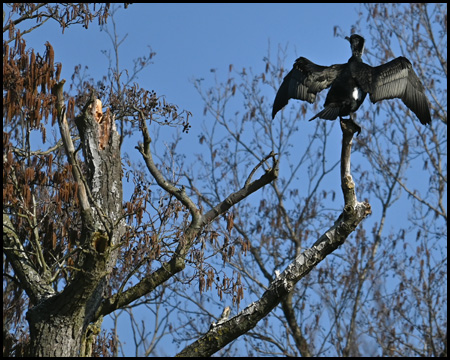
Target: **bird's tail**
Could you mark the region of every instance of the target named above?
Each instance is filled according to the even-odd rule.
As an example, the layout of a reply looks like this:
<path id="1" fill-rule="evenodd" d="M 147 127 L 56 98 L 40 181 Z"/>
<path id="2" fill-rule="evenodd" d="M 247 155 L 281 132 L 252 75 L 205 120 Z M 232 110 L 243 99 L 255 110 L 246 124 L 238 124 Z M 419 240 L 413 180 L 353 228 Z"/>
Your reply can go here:
<path id="1" fill-rule="evenodd" d="M 319 118 L 329 120 L 335 120 L 339 115 L 339 107 L 326 106 L 322 111 L 321 111 L 309 120 L 310 121 L 315 120 L 313 119 Z"/>

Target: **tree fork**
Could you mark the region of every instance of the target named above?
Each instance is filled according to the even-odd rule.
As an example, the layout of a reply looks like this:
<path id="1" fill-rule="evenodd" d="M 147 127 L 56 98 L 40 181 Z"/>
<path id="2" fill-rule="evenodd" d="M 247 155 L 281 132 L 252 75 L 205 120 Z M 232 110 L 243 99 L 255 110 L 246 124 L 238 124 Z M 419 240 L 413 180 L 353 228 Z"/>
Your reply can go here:
<path id="1" fill-rule="evenodd" d="M 315 242 L 313 246 L 302 253 L 271 283 L 267 291 L 255 302 L 249 305 L 237 315 L 226 321 L 212 328 L 203 336 L 176 355 L 178 357 L 198 357 L 211 356 L 237 338 L 255 327 L 257 323 L 275 308 L 294 288 L 297 282 L 307 275 L 310 271 L 328 255 L 338 248 L 356 228 L 360 222 L 371 213 L 371 206 L 366 202 L 361 203 L 357 201 L 354 189 L 355 185 L 352 179 L 350 171 L 351 146 L 354 133 L 358 131 L 358 127 L 341 122 L 341 127 L 343 134 L 341 164 L 341 184 L 344 195 L 345 203 L 343 211 L 333 225 Z"/>
<path id="2" fill-rule="evenodd" d="M 79 210 L 82 218 L 82 237 L 74 275 L 62 291 L 50 296 L 43 292 L 37 298 L 36 304 L 28 310 L 27 317 L 30 327 L 30 344 L 29 355 L 34 356 L 78 356 L 87 352 L 81 349 L 87 335 L 93 337 L 92 333 L 87 331 L 90 324 L 98 320 L 96 313 L 102 301 L 109 274 L 117 260 L 118 251 L 110 246 L 118 243 L 125 232 L 125 226 L 122 217 L 122 174 L 120 150 L 120 137 L 116 130 L 113 118 L 107 113 L 103 116 L 100 101 L 92 98 L 75 121 L 79 131 L 84 158 L 87 165 L 85 173 L 82 172 L 75 154 L 73 143 L 70 135 L 62 93 L 64 80 L 53 87 L 53 93 L 57 99 L 58 122 L 68 162 L 72 165 L 73 177 L 78 183 Z M 41 283 L 46 281 L 38 274 L 29 274 L 28 277 L 37 277 Z M 94 341 L 90 337 L 88 341 Z"/>

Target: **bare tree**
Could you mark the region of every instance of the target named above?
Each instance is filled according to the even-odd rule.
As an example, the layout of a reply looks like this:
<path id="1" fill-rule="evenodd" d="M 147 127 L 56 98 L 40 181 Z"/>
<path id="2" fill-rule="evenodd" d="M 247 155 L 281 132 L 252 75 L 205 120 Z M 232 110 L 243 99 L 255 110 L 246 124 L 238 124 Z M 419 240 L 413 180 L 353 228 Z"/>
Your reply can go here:
<path id="1" fill-rule="evenodd" d="M 423 128 L 400 102 L 388 101 L 376 106 L 367 106 L 358 113 L 364 130 L 355 143 L 357 156 L 353 166 L 358 197 L 370 200 L 374 213 L 340 249 L 324 261 L 281 300 L 281 304 L 246 334 L 245 340 L 223 350 L 222 354 L 235 354 L 235 349 L 244 347 L 249 355 L 332 356 L 437 356 L 446 353 L 446 254 L 446 100 L 446 7 L 442 5 L 374 5 L 366 6 L 362 20 L 370 26 L 372 43 L 366 44 L 374 65 L 400 55 L 408 56 L 426 86 L 433 114 L 432 127 Z M 278 274 L 319 237 L 321 231 L 339 210 L 339 197 L 335 173 L 340 159 L 336 155 L 336 128 L 331 122 L 302 123 L 307 110 L 305 103 L 293 101 L 274 122 L 270 117 L 270 109 L 276 90 L 288 64 L 280 48 L 276 63 L 272 63 L 270 54 L 264 59 L 265 70 L 256 75 L 249 69 L 230 70 L 222 82 L 215 71 L 216 85 L 205 89 L 202 80 L 194 82 L 205 103 L 205 114 L 213 125 L 205 128 L 200 140 L 210 153 L 199 157 L 201 168 L 207 171 L 195 181 L 193 174 L 200 174 L 196 167 L 189 176 L 193 188 L 206 204 L 216 201 L 239 181 L 250 165 L 250 159 L 260 159 L 267 148 L 280 155 L 280 174 L 277 180 L 264 189 L 257 200 L 236 206 L 229 216 L 234 220 L 232 233 L 225 222 L 218 232 L 224 240 L 216 243 L 216 252 L 222 251 L 224 245 L 240 245 L 242 249 L 223 259 L 239 274 L 246 285 L 246 299 L 257 301 L 271 287 Z M 192 341 L 206 330 L 199 320 L 182 331 L 183 339 Z M 200 299 L 191 300 L 195 313 L 203 313 L 207 323 L 213 318 Z M 221 303 L 211 293 L 209 303 Z"/>
<path id="2" fill-rule="evenodd" d="M 14 47 L 4 42 L 5 65 L 4 70 L 4 210 L 3 214 L 4 272 L 8 281 L 5 290 L 4 353 L 40 356 L 89 356 L 93 349 L 93 339 L 98 333 L 103 317 L 149 294 L 184 268 L 194 243 L 206 226 L 237 203 L 276 178 L 277 162 L 274 154 L 269 156 L 274 166 L 254 181 L 252 172 L 242 188 L 216 204 L 209 211 L 201 211 L 167 170 L 169 164 L 156 165 L 150 147 L 151 139 L 147 122 L 164 123 L 189 129 L 188 112 L 178 113 L 177 107 L 157 98 L 156 93 L 128 85 L 118 86 L 121 76 L 115 76 L 116 82 L 109 88 L 116 91 L 107 97 L 104 84 L 97 84 L 98 91 L 90 82 L 84 82 L 75 97 L 65 98 L 64 87 L 66 80 L 60 80 L 61 64 L 55 65 L 55 54 L 49 42 L 43 56 L 26 49 L 26 42 L 14 27 L 26 20 L 37 19 L 39 24 L 49 18 L 56 19 L 63 29 L 72 23 L 82 23 L 86 26 L 96 16 L 103 23 L 108 16 L 108 5 L 94 14 L 87 5 L 55 5 L 13 4 L 4 28 L 14 42 Z M 129 127 L 141 130 L 142 142 L 136 147 L 152 180 L 141 171 L 134 176 L 136 187 L 130 201 L 123 202 L 121 148 L 122 138 L 116 128 L 116 120 L 125 121 Z M 48 150 L 33 149 L 29 140 L 35 130 L 41 132 L 45 145 L 47 121 L 50 117 L 58 127 L 59 135 Z M 20 338 L 13 321 L 23 322 L 25 307 L 29 333 Z M 125 288 L 131 277 L 139 277 L 137 284 Z M 13 306 L 18 297 L 22 299 L 20 308 Z M 102 96 L 106 97 L 107 109 L 103 110 Z M 158 194 L 153 196 L 152 186 Z"/>
<path id="3" fill-rule="evenodd" d="M 381 355 L 394 356 L 446 356 L 446 341 L 447 314 L 441 310 L 446 308 L 447 296 L 445 286 L 447 274 L 446 255 L 447 223 L 446 204 L 447 178 L 447 89 L 444 85 L 447 81 L 447 22 L 447 7 L 443 4 L 404 4 L 400 5 L 371 4 L 366 6 L 367 15 L 370 20 L 369 28 L 373 43 L 371 47 L 374 61 L 380 61 L 399 52 L 406 55 L 412 61 L 417 72 L 425 84 L 434 119 L 432 126 L 424 131 L 404 113 L 405 108 L 388 102 L 382 105 L 388 115 L 382 123 L 374 121 L 371 130 L 362 137 L 359 145 L 368 163 L 376 171 L 367 183 L 369 193 L 380 205 L 381 210 L 378 222 L 372 231 L 380 243 L 384 237 L 390 240 L 389 246 L 380 248 L 382 257 L 391 260 L 380 268 L 396 280 L 377 284 L 375 289 L 377 308 L 376 316 L 370 321 L 372 327 L 367 327 L 368 335 L 375 339 L 381 350 Z M 407 215 L 408 225 L 390 230 L 384 228 L 397 200 L 401 201 L 406 198 L 407 202 L 402 207 Z"/>
<path id="4" fill-rule="evenodd" d="M 254 75 L 250 69 L 235 71 L 231 65 L 226 80 L 205 91 L 200 80 L 195 85 L 205 101 L 205 114 L 213 126 L 206 126 L 199 140 L 207 150 L 195 159 L 184 159 L 177 148 L 177 139 L 190 129 L 189 113 L 133 83 L 136 74 L 151 63 L 153 52 L 140 58 L 130 75 L 117 67 L 120 42 L 115 33 L 110 33 L 113 43 L 112 72 L 100 81 L 84 77 L 79 66 L 70 83 L 59 78 L 61 66 L 49 42 L 44 55 L 34 54 L 15 27 L 38 18 L 23 34 L 51 18 L 61 23 L 62 29 L 80 23 L 86 26 L 95 18 L 104 23 L 111 13 L 107 5 L 97 11 L 89 5 L 50 5 L 14 4 L 3 27 L 10 40 L 4 42 L 4 200 L 4 324 L 3 331 L 4 355 L 67 356 L 118 355 L 122 349 L 117 325 L 113 333 L 101 332 L 103 317 L 129 317 L 137 355 L 159 354 L 158 343 L 168 334 L 184 348 L 179 356 L 242 355 L 233 344 L 239 343 L 248 355 L 320 356 L 401 355 L 438 355 L 446 351 L 446 294 L 442 286 L 446 278 L 445 232 L 446 152 L 446 90 L 438 85 L 446 65 L 446 53 L 437 53 L 446 37 L 433 24 L 413 47 L 420 58 L 407 55 L 416 67 L 422 65 L 433 109 L 433 123 L 430 129 L 417 128 L 397 103 L 390 104 L 386 114 L 368 108 L 361 122 L 364 132 L 353 140 L 354 129 L 323 121 L 306 124 L 301 121 L 308 108 L 299 102 L 283 111 L 278 121 L 270 120 L 270 106 L 287 64 L 281 49 L 275 65 L 268 54 L 262 74 Z M 420 31 L 426 29 L 426 19 L 444 18 L 443 7 L 410 5 L 411 13 L 391 5 Z M 373 29 L 381 32 L 385 25 L 374 26 L 380 13 L 396 19 L 401 16 L 380 5 L 366 8 Z M 390 223 L 396 204 L 404 200 L 409 222 L 404 226 Z M 165 125 L 175 130 L 175 140 L 163 150 L 157 143 L 157 134 Z M 410 168 L 431 178 L 424 193 L 421 183 L 408 181 Z M 134 156 L 122 150 L 131 133 L 141 134 Z M 136 310 L 152 312 L 154 323 L 141 321 Z M 123 200 L 123 181 L 133 183 L 132 195 Z M 29 140 L 41 134 L 42 145 Z"/>

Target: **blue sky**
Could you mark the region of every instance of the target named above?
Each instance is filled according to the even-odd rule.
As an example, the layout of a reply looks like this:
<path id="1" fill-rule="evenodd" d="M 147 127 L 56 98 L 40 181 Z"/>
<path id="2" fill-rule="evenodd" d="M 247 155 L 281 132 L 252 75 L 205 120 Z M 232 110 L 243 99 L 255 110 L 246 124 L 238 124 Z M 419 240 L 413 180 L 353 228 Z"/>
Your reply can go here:
<path id="1" fill-rule="evenodd" d="M 203 105 L 191 82 L 195 78 L 211 79 L 210 69 L 215 68 L 219 73 L 226 74 L 231 63 L 237 69 L 252 67 L 256 71 L 264 69 L 263 59 L 269 48 L 274 55 L 279 45 L 288 47 L 288 63 L 285 68 L 289 68 L 298 56 L 305 56 L 317 63 L 323 65 L 344 62 L 351 56 L 348 44 L 345 40 L 333 36 L 333 26 L 339 26 L 349 34 L 357 19 L 358 4 L 132 4 L 126 10 L 120 9 L 116 14 L 115 19 L 119 36 L 128 36 L 120 49 L 120 63 L 122 68 L 132 68 L 132 59 L 147 54 L 149 45 L 156 54 L 153 65 L 140 73 L 138 81 L 141 87 L 155 90 L 158 95 L 165 95 L 167 100 L 193 113 L 193 122 L 202 120 Z M 86 30 L 75 26 L 68 28 L 63 35 L 55 23 L 49 23 L 25 36 L 27 44 L 40 52 L 44 52 L 44 43 L 49 40 L 55 51 L 55 60 L 63 63 L 63 78 L 70 79 L 75 65 L 88 65 L 90 75 L 97 79 L 107 73 L 108 62 L 101 50 L 111 50 L 111 43 L 106 33 L 101 31 L 95 21 Z"/>
<path id="2" fill-rule="evenodd" d="M 340 37 L 334 37 L 334 27 L 338 26 L 348 35 L 358 19 L 359 4 L 334 4 L 132 4 L 127 10 L 120 9 L 115 16 L 118 34 L 127 37 L 120 49 L 121 68 L 132 69 L 132 59 L 148 54 L 147 45 L 156 53 L 152 65 L 140 73 L 138 80 L 140 87 L 156 91 L 158 95 L 164 95 L 167 101 L 193 113 L 191 121 L 193 129 L 185 139 L 187 145 L 198 142 L 195 127 L 203 122 L 203 104 L 192 83 L 192 79 L 203 78 L 212 81 L 211 68 L 217 69 L 219 78 L 225 79 L 230 63 L 237 69 L 252 67 L 257 73 L 265 69 L 263 59 L 269 49 L 275 57 L 278 46 L 288 46 L 286 69 L 290 69 L 297 56 L 304 56 L 317 64 L 326 65 L 346 62 L 350 55 L 349 43 Z M 57 25 L 49 23 L 25 36 L 28 46 L 43 54 L 45 41 L 50 41 L 55 51 L 55 61 L 63 64 L 62 78 L 70 79 L 75 65 L 88 65 L 90 75 L 98 79 L 107 74 L 108 61 L 101 51 L 111 49 L 111 43 L 106 33 L 101 31 L 96 23 L 91 24 L 88 30 L 75 26 L 66 29 L 63 35 Z M 175 347 L 171 345 L 165 350 L 168 356 L 175 355 Z M 123 337 L 130 347 L 128 355 L 133 355 L 133 341 Z M 268 88 L 268 97 L 275 96 L 272 89 Z M 134 149 L 130 149 L 130 153 L 137 155 Z M 362 28 L 362 36 L 367 35 Z"/>

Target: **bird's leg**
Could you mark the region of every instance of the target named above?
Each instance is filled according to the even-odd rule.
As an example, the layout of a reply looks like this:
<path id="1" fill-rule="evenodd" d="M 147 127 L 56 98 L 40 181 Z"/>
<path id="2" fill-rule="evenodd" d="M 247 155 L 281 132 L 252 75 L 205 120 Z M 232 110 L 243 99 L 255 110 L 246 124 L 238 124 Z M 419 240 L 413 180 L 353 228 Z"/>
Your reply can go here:
<path id="1" fill-rule="evenodd" d="M 348 119 L 346 119 L 342 117 L 340 117 L 340 121 L 344 123 L 348 126 L 350 126 L 354 128 L 354 132 L 356 132 L 358 136 L 359 135 L 362 129 L 360 125 L 354 121 L 352 115 L 353 115 L 351 112 Z"/>

